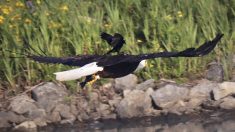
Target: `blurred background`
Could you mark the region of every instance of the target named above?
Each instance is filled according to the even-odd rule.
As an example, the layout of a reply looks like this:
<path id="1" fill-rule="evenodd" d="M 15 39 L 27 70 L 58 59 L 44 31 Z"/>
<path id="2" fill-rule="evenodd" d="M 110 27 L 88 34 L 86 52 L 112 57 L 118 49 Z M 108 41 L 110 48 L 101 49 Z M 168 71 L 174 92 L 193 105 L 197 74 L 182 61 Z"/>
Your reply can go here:
<path id="1" fill-rule="evenodd" d="M 210 61 L 217 61 L 221 63 L 225 71 L 225 80 L 231 79 L 232 57 L 235 51 L 235 0 L 229 0 L 147 0 L 67 0 L 0 0 L 0 51 L 1 56 L 0 63 L 0 85 L 1 89 L 16 89 L 19 87 L 36 84 L 42 81 L 51 81 L 55 79 L 53 73 L 72 68 L 67 66 L 61 65 L 42 64 L 23 58 L 9 58 L 9 56 L 23 56 L 15 53 L 25 53 L 26 49 L 24 39 L 27 40 L 32 48 L 27 50 L 34 54 L 45 54 L 48 56 L 73 56 L 79 54 L 104 54 L 111 48 L 106 42 L 101 40 L 100 33 L 105 32 L 112 34 L 119 33 L 123 35 L 126 41 L 122 51 L 126 53 L 133 54 L 167 51 L 177 51 L 192 47 L 197 47 L 206 41 L 215 37 L 217 33 L 223 33 L 224 37 L 212 53 L 207 56 L 200 58 L 174 58 L 149 60 L 147 68 L 137 73 L 140 80 L 165 78 L 172 79 L 181 82 L 203 77 L 203 72 Z M 10 54 L 6 49 L 13 51 Z"/>

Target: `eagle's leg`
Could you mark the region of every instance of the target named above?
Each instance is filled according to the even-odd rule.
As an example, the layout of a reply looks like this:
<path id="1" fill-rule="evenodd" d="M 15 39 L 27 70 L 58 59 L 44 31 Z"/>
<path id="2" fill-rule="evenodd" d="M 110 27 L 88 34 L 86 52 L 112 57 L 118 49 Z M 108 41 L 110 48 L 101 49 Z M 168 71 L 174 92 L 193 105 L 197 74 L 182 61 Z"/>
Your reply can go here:
<path id="1" fill-rule="evenodd" d="M 83 89 L 84 88 L 86 84 L 92 85 L 98 78 L 99 80 L 99 76 L 95 74 L 87 76 L 86 77 L 84 81 L 80 83 L 81 88 Z"/>
<path id="2" fill-rule="evenodd" d="M 93 90 L 92 85 L 98 78 L 99 80 L 99 76 L 95 74 L 87 76 L 86 75 L 86 79 L 82 82 L 81 81 L 80 85 L 82 89 L 84 97 L 85 95 L 89 100 L 91 95 L 90 94 L 92 90 Z M 85 90 L 84 88 L 87 83 L 88 85 L 88 86 Z"/>

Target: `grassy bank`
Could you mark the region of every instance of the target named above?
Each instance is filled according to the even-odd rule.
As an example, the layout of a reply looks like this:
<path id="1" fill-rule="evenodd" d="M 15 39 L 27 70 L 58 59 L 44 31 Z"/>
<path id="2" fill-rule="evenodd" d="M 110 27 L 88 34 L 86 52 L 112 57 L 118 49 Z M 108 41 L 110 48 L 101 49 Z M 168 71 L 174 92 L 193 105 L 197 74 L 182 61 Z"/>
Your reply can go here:
<path id="1" fill-rule="evenodd" d="M 196 1 L 190 0 L 150 0 L 146 2 L 145 0 L 124 0 L 120 1 L 108 0 L 33 0 L 33 7 L 26 7 L 24 1 L 16 0 L 4 0 L 0 2 L 0 47 L 1 51 L 0 72 L 1 84 L 15 89 L 16 84 L 25 85 L 30 85 L 39 81 L 54 80 L 53 72 L 68 69 L 69 67 L 61 65 L 56 65 L 40 64 L 24 58 L 9 59 L 3 56 L 13 56 L 4 49 L 8 49 L 15 52 L 23 53 L 25 49 L 25 45 L 22 38 L 26 38 L 30 44 L 36 51 L 31 50 L 32 53 L 44 53 L 50 56 L 67 56 L 79 54 L 91 54 L 95 53 L 102 54 L 106 52 L 110 47 L 105 42 L 100 39 L 100 32 L 105 31 L 109 33 L 113 33 L 118 32 L 124 35 L 126 42 L 123 52 L 134 54 L 153 52 L 182 50 L 189 47 L 197 47 L 205 41 L 214 37 L 218 31 L 225 34 L 221 42 L 211 55 L 201 58 L 196 58 L 186 59 L 182 58 L 166 59 L 158 59 L 149 61 L 149 67 L 138 74 L 144 79 L 165 77 L 168 78 L 178 78 L 185 77 L 189 73 L 196 76 L 201 75 L 203 70 L 210 61 L 217 60 L 221 62 L 225 69 L 226 79 L 229 79 L 231 72 L 231 56 L 235 51 L 235 16 L 235 2 L 230 0 L 200 0 Z"/>

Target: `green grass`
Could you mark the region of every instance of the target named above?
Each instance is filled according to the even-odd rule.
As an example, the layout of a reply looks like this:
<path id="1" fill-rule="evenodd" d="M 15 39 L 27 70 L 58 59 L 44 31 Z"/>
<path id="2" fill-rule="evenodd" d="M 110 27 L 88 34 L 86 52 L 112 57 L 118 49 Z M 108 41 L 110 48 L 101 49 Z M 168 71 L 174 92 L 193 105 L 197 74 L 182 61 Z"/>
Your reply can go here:
<path id="1" fill-rule="evenodd" d="M 22 38 L 25 37 L 36 51 L 31 50 L 32 53 L 40 53 L 44 52 L 48 55 L 53 56 L 69 56 L 79 54 L 91 54 L 95 53 L 100 54 L 107 52 L 110 47 L 105 42 L 100 39 L 100 32 L 105 31 L 112 34 L 118 32 L 125 36 L 126 44 L 122 51 L 133 54 L 164 51 L 173 51 L 182 50 L 189 47 L 197 47 L 205 41 L 214 38 L 217 32 L 225 33 L 224 37 L 220 43 L 210 55 L 202 58 L 193 58 L 187 59 L 183 58 L 165 59 L 157 59 L 148 61 L 150 67 L 137 74 L 143 79 L 164 77 L 167 78 L 187 78 L 186 74 L 190 73 L 197 75 L 201 75 L 207 64 L 213 60 L 217 60 L 221 62 L 225 68 L 226 80 L 230 78 L 232 69 L 231 56 L 235 50 L 235 31 L 235 2 L 230 0 L 200 0 L 196 1 L 190 0 L 151 0 L 147 1 L 143 0 L 124 0 L 120 1 L 104 0 L 38 0 L 34 1 L 35 9 L 34 13 L 30 13 L 29 9 L 20 6 L 12 0 L 4 0 L 0 2 L 0 16 L 4 17 L 4 20 L 0 21 L 0 47 L 1 51 L 0 70 L 0 83 L 11 88 L 15 88 L 16 84 L 31 85 L 40 81 L 44 81 L 55 80 L 52 73 L 71 68 L 67 66 L 59 65 L 40 64 L 24 58 L 10 59 L 5 56 L 14 56 L 14 54 L 10 54 L 3 49 L 7 49 L 20 53 L 24 53 L 25 47 Z"/>

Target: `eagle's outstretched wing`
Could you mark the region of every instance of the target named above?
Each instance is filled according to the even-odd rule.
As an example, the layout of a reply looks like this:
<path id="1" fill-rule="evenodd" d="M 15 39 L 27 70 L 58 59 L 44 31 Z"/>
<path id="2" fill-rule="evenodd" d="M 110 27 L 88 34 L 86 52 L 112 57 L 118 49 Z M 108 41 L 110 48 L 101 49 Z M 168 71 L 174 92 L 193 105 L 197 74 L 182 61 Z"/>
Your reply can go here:
<path id="1" fill-rule="evenodd" d="M 156 58 L 163 57 L 198 57 L 206 55 L 212 51 L 223 36 L 223 34 L 217 34 L 215 38 L 213 40 L 209 41 L 207 41 L 203 44 L 197 48 L 188 48 L 182 51 L 176 52 L 162 52 L 147 54 L 134 55 L 132 56 L 126 57 L 126 59 L 121 60 L 124 61 L 139 61 L 143 60 Z"/>
<path id="2" fill-rule="evenodd" d="M 98 66 L 108 66 L 117 64 L 123 62 L 136 62 L 147 59 L 152 59 L 162 57 L 198 57 L 206 55 L 212 51 L 223 36 L 223 34 L 218 34 L 213 40 L 205 42 L 205 43 L 198 48 L 189 48 L 179 52 L 162 52 L 146 54 L 134 55 L 125 54 L 113 55 L 80 55 L 72 57 L 50 57 L 30 55 L 27 57 L 36 61 L 44 63 L 58 63 L 71 66 L 77 66 L 81 67 L 85 65 L 96 61 Z"/>
<path id="3" fill-rule="evenodd" d="M 78 66 L 80 67 L 93 62 L 99 62 L 99 58 L 100 59 L 104 57 L 100 55 L 80 55 L 69 57 L 52 57 L 42 56 L 32 55 L 28 55 L 27 57 L 35 61 L 43 63 L 60 64 L 62 64 L 70 66 Z"/>

